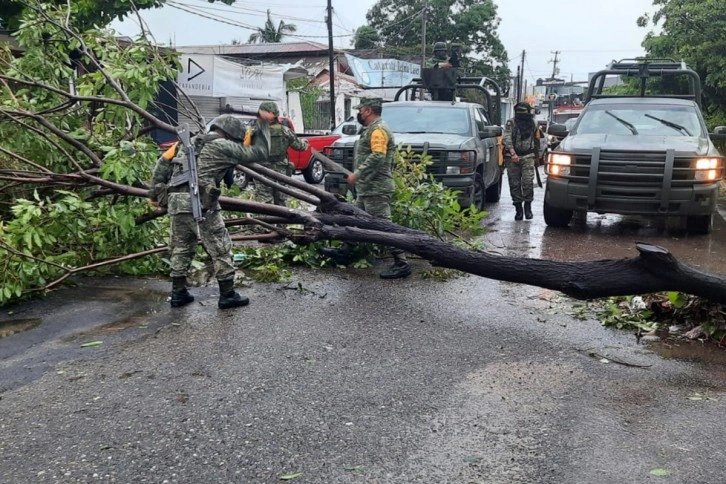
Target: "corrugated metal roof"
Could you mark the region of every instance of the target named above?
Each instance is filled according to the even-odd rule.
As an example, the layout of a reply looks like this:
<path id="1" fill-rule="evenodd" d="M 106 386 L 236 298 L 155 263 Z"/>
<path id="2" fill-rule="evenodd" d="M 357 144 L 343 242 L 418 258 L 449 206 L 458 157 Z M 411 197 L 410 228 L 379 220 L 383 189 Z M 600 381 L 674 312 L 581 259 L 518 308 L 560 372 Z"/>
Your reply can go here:
<path id="1" fill-rule="evenodd" d="M 175 47 L 178 52 L 189 54 L 245 55 L 266 55 L 270 54 L 274 55 L 298 53 L 327 52 L 328 46 L 320 43 L 309 41 L 301 41 L 297 42 L 270 43 L 252 44 L 224 45 L 211 45 L 181 46 Z"/>

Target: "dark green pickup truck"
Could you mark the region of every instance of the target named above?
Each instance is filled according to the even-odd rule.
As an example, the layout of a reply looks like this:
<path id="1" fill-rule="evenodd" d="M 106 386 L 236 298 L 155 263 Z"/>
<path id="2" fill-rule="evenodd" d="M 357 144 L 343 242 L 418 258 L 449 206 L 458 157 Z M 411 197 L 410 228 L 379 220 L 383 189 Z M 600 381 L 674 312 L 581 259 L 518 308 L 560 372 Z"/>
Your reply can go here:
<path id="1" fill-rule="evenodd" d="M 416 79 L 412 85 L 401 88 L 395 99 L 408 90 L 430 91 L 430 100 L 406 100 L 383 103 L 382 118 L 393 133 L 395 143 L 403 148 L 410 147 L 413 153 L 431 155 L 432 164 L 427 171 L 446 187 L 458 192 L 459 205 L 463 208 L 474 206 L 481 209 L 486 202 L 498 202 L 502 187 L 502 172 L 499 139 L 503 133 L 500 124 L 500 98 L 498 86 L 491 80 L 484 78 L 464 78 L 457 76 L 454 69 L 423 69 L 424 80 Z M 349 170 L 353 170 L 355 147 L 358 136 L 339 139 L 325 150 L 328 157 Z M 345 176 L 339 173 L 327 173 L 325 181 L 326 190 L 345 195 L 349 189 L 345 181 Z M 473 89 L 483 92 L 486 100 L 484 104 L 456 101 L 454 92 Z M 489 89 L 483 89 L 488 83 Z"/>
<path id="2" fill-rule="evenodd" d="M 668 60 L 640 61 L 616 63 L 592 77 L 585 108 L 569 132 L 563 125 L 551 125 L 548 133 L 563 140 L 548 154 L 543 214 L 548 226 L 566 227 L 576 212 L 612 213 L 653 217 L 680 217 L 689 233 L 704 234 L 710 232 L 724 170 L 724 160 L 711 140 L 725 132 L 726 128 L 717 128 L 714 134 L 709 135 L 700 108 L 701 89 L 698 75 L 683 64 Z M 608 94 L 603 88 L 606 75 L 636 78 L 630 85 L 632 94 Z M 653 93 L 655 89 L 669 85 L 667 79 L 671 79 L 670 85 L 687 85 L 687 92 Z M 671 82 L 674 77 L 681 77 L 680 83 Z"/>

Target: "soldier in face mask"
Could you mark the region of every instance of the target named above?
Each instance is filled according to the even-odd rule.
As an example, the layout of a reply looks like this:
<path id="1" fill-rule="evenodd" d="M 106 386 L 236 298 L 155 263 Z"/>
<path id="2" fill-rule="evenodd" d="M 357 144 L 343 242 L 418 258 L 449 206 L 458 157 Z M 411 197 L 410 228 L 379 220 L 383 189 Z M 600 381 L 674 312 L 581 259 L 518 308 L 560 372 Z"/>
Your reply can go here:
<path id="1" fill-rule="evenodd" d="M 297 137 L 293 131 L 279 122 L 279 111 L 275 102 L 262 102 L 258 110 L 258 118 L 269 124 L 270 136 L 270 151 L 268 159 L 258 161 L 261 165 L 286 175 L 291 176 L 294 170 L 287 157 L 288 148 L 292 147 L 295 151 L 305 151 L 308 147 L 308 141 Z M 287 198 L 286 194 L 262 183 L 257 183 L 255 189 L 256 201 L 282 206 L 286 206 Z"/>
<path id="2" fill-rule="evenodd" d="M 350 185 L 355 184 L 357 193 L 356 205 L 373 216 L 391 220 L 391 204 L 395 187 L 392 171 L 396 146 L 391 132 L 381 118 L 382 108 L 381 100 L 376 98 L 363 98 L 354 109 L 358 109 L 357 119 L 365 128 L 356 146 L 355 155 L 355 171 L 346 179 Z M 408 277 L 411 273 L 411 268 L 403 250 L 396 248 L 388 248 L 393 258 L 393 265 L 379 274 L 382 279 L 394 279 Z M 353 256 L 351 246 L 346 244 L 339 248 L 324 248 L 319 251 L 337 262 L 345 264 L 352 262 Z"/>
<path id="3" fill-rule="evenodd" d="M 511 196 L 516 211 L 514 220 L 533 219 L 533 214 L 531 208 L 534 192 L 535 160 L 539 158 L 539 140 L 541 134 L 532 114 L 532 107 L 527 102 L 520 102 L 515 105 L 515 117 L 507 121 L 502 140 Z"/>

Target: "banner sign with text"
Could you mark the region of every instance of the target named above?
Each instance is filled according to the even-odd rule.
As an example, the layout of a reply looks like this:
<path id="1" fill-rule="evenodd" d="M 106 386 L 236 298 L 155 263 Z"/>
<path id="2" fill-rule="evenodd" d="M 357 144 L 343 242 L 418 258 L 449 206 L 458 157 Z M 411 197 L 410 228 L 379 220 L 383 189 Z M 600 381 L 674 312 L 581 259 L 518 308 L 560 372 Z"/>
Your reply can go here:
<path id="1" fill-rule="evenodd" d="M 358 83 L 363 86 L 368 87 L 402 87 L 411 83 L 412 79 L 421 77 L 421 70 L 420 65 L 395 59 L 364 59 L 353 56 L 349 54 L 345 54 L 349 67 Z"/>
<path id="2" fill-rule="evenodd" d="M 245 66 L 214 55 L 195 54 L 181 56 L 182 68 L 178 76 L 178 83 L 180 87 L 187 95 L 194 96 L 219 97 L 248 97 L 254 99 L 260 99 L 281 100 L 285 99 L 285 87 L 283 76 L 289 66 L 275 65 L 267 65 Z"/>

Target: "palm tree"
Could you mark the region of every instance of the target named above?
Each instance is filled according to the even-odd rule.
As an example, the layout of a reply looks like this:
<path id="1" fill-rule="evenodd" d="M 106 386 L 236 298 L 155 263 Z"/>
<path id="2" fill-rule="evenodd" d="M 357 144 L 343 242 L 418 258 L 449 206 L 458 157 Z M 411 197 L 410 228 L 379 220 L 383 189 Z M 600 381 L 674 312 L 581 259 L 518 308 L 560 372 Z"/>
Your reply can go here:
<path id="1" fill-rule="evenodd" d="M 296 32 L 297 28 L 295 24 L 290 24 L 281 20 L 276 28 L 272 20 L 270 9 L 267 9 L 267 18 L 264 27 L 258 28 L 256 32 L 250 35 L 248 43 L 280 43 L 283 37 L 288 34 Z"/>

